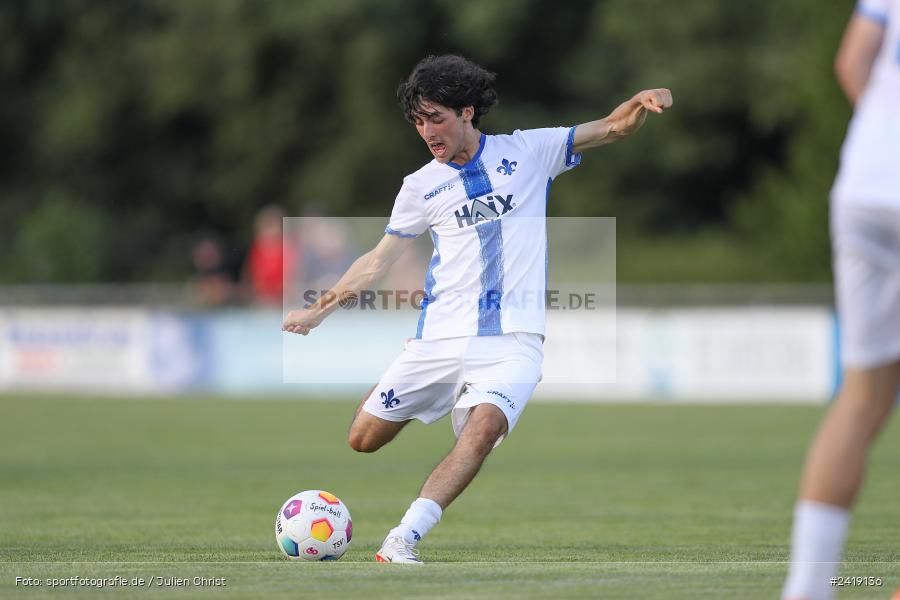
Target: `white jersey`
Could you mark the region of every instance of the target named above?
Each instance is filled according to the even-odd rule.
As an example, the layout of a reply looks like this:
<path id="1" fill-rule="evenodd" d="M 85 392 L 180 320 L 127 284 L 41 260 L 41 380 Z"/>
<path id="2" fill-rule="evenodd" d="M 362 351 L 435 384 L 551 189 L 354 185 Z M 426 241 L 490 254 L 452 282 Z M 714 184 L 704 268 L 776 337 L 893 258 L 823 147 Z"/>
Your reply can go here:
<path id="1" fill-rule="evenodd" d="M 425 278 L 424 297 L 416 334 L 417 339 L 437 339 L 466 336 L 499 335 L 516 332 L 545 333 L 544 308 L 547 278 L 546 206 L 552 179 L 580 163 L 580 155 L 572 152 L 574 128 L 559 128 L 517 131 L 510 135 L 482 135 L 477 153 L 463 166 L 432 161 L 406 178 L 396 200 L 386 233 L 403 236 L 417 236 L 430 229 L 435 249 Z"/>
<path id="2" fill-rule="evenodd" d="M 842 149 L 840 169 L 832 191 L 832 201 L 839 206 L 855 205 L 884 207 L 900 210 L 900 0 L 859 0 L 856 13 L 885 27 L 883 42 L 874 64 L 866 87 L 857 105 Z"/>

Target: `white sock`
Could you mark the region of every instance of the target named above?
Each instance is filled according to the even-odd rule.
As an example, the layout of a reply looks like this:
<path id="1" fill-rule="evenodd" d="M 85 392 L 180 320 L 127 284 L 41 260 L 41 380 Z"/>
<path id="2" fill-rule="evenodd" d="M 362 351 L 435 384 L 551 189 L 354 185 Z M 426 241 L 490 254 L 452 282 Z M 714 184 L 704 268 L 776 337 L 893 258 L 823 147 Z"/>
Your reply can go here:
<path id="1" fill-rule="evenodd" d="M 801 598 L 808 600 L 828 600 L 834 596 L 835 590 L 830 580 L 837 575 L 840 564 L 849 524 L 850 512 L 844 508 L 812 501 L 802 500 L 796 503 L 792 539 L 791 565 L 782 595 L 782 599 Z"/>
<path id="2" fill-rule="evenodd" d="M 416 544 L 440 521 L 442 514 L 442 509 L 439 504 L 430 499 L 420 497 L 413 502 L 401 520 L 400 524 L 389 532 L 388 537 L 401 536 L 412 544 Z"/>

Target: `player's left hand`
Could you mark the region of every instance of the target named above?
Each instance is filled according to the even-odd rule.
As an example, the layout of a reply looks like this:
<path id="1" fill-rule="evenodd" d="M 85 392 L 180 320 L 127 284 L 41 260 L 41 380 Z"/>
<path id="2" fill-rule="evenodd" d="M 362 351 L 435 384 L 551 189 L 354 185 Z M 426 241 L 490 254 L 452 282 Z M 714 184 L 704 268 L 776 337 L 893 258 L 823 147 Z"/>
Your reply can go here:
<path id="1" fill-rule="evenodd" d="M 672 95 L 670 90 L 665 88 L 658 88 L 660 89 L 645 90 L 638 93 L 635 98 L 646 110 L 660 114 L 666 109 L 671 107 L 673 103 Z"/>

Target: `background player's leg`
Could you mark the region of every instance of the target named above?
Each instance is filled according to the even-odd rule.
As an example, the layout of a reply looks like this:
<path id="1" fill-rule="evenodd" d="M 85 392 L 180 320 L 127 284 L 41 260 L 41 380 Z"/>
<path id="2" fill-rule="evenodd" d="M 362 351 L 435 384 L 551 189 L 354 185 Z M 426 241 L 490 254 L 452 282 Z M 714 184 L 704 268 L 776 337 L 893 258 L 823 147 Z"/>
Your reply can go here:
<path id="1" fill-rule="evenodd" d="M 861 485 L 869 448 L 891 412 L 900 383 L 900 361 L 873 369 L 846 369 L 841 391 L 825 417 L 811 445 L 801 482 L 800 499 L 795 509 L 790 572 L 784 590 L 783 598 L 830 598 L 834 592 L 829 580 L 837 574 L 849 523 L 849 511 Z"/>
<path id="2" fill-rule="evenodd" d="M 348 442 L 352 449 L 358 452 L 374 452 L 392 440 L 409 421 L 391 421 L 382 419 L 363 410 L 364 404 L 377 386 L 373 386 L 363 398 L 357 409 L 348 433 Z"/>
<path id="3" fill-rule="evenodd" d="M 869 447 L 886 421 L 895 402 L 900 384 L 900 361 L 873 369 L 846 369 L 841 391 L 822 423 L 811 445 L 801 484 L 800 495 L 802 499 L 848 508 L 852 505 L 862 480 Z"/>

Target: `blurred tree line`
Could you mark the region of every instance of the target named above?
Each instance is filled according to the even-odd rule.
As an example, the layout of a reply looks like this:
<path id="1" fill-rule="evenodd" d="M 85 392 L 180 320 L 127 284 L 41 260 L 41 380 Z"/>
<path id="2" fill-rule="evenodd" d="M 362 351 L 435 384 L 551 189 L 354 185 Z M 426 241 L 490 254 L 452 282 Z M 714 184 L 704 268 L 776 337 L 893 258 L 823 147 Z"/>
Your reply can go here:
<path id="1" fill-rule="evenodd" d="M 497 72 L 500 103 L 482 124 L 488 133 L 533 127 L 570 124 L 601 117 L 640 88 L 670 87 L 675 95 L 675 109 L 663 117 L 652 117 L 636 138 L 589 152 L 580 167 L 554 184 L 551 216 L 618 216 L 619 281 L 822 281 L 830 277 L 826 202 L 850 110 L 834 82 L 832 60 L 853 2 L 822 3 L 815 0 L 736 2 L 633 0 L 569 0 L 551 5 L 533 0 L 438 0 L 428 3 L 405 0 L 5 0 L 0 8 L 0 279 L 7 282 L 174 281 L 187 276 L 191 243 L 201 231 L 222 236 L 236 265 L 251 240 L 254 214 L 264 205 L 280 202 L 292 215 L 319 214 L 387 217 L 403 177 L 431 158 L 398 109 L 394 90 L 418 59 L 429 53 L 459 52 Z"/>

